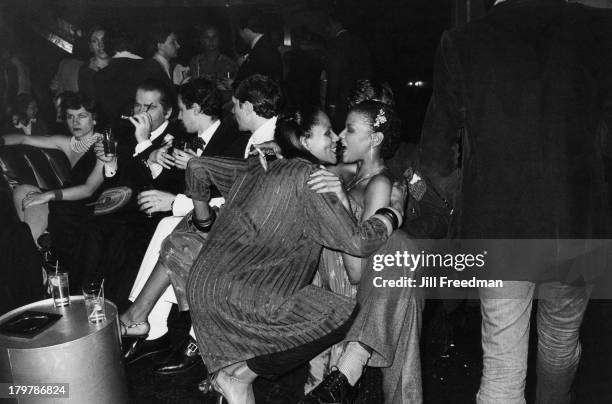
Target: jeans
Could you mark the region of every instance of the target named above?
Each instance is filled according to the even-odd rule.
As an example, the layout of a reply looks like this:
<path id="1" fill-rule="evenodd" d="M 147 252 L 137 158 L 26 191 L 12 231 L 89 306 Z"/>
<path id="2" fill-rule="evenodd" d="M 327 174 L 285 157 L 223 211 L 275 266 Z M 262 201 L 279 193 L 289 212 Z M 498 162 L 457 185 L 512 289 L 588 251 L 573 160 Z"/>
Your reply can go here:
<path id="1" fill-rule="evenodd" d="M 530 319 L 535 283 L 518 281 L 504 281 L 504 289 L 488 288 L 480 288 L 482 320 L 483 373 L 477 399 L 478 404 L 520 404 L 525 403 L 524 393 L 526 380 Z M 579 330 L 592 288 L 588 286 L 575 287 L 555 282 L 540 284 L 539 289 L 539 301 L 537 311 L 537 329 L 538 338 L 536 404 L 563 404 L 570 403 L 570 389 L 580 358 Z"/>

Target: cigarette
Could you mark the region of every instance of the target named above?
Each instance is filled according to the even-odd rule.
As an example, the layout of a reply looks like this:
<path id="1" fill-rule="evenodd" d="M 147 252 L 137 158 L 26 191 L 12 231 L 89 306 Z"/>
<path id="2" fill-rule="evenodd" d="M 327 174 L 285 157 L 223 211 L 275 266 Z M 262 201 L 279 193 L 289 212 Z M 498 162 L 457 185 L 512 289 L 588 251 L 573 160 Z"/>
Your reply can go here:
<path id="1" fill-rule="evenodd" d="M 131 119 L 131 116 L 121 115 L 120 118 L 125 120 L 129 120 L 130 117 Z"/>

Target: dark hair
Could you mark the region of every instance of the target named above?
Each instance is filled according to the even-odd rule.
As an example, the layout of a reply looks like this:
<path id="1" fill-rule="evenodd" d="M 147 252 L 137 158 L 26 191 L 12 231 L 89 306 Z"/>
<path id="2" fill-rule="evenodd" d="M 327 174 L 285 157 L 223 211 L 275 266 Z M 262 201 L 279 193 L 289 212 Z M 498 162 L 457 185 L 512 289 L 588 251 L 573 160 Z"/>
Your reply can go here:
<path id="1" fill-rule="evenodd" d="M 152 55 L 157 52 L 157 45 L 160 43 L 164 43 L 170 35 L 177 32 L 168 24 L 158 24 L 153 26 L 149 33 L 149 38 L 147 42 L 147 49 L 148 53 Z"/>
<path id="2" fill-rule="evenodd" d="M 134 53 L 139 53 L 140 40 L 137 34 L 134 30 L 123 27 L 113 27 L 105 33 L 104 41 L 106 53 L 111 56 L 118 52 L 127 51 Z"/>
<path id="3" fill-rule="evenodd" d="M 267 76 L 257 74 L 248 77 L 241 81 L 234 90 L 234 97 L 242 103 L 249 101 L 253 106 L 254 112 L 259 116 L 266 118 L 271 118 L 279 113 L 281 105 L 281 93 L 280 88 L 276 82 Z"/>
<path id="4" fill-rule="evenodd" d="M 175 103 L 174 98 L 174 93 L 162 82 L 158 80 L 154 79 L 147 79 L 138 84 L 137 90 L 150 91 L 156 91 L 160 93 L 160 104 L 162 105 L 164 112 L 166 112 L 171 109 L 172 109 Z"/>
<path id="5" fill-rule="evenodd" d="M 348 97 L 349 109 L 360 103 L 368 100 L 377 101 L 390 106 L 394 108 L 395 104 L 394 95 L 388 83 L 375 80 L 361 79 L 356 81 L 356 84 L 351 91 Z"/>
<path id="6" fill-rule="evenodd" d="M 349 113 L 354 112 L 361 114 L 366 117 L 370 125 L 375 132 L 381 132 L 384 137 L 380 147 L 380 154 L 383 159 L 388 159 L 392 157 L 399 146 L 400 138 L 400 121 L 394 109 L 390 106 L 381 102 L 368 100 L 358 104 L 350 109 Z"/>
<path id="7" fill-rule="evenodd" d="M 260 12 L 254 12 L 249 14 L 246 14 L 239 18 L 239 29 L 247 28 L 256 33 L 264 33 L 266 29 L 266 21 L 263 14 Z"/>
<path id="8" fill-rule="evenodd" d="M 221 118 L 223 111 L 223 102 L 221 92 L 216 81 L 205 78 L 199 78 L 181 86 L 179 89 L 179 95 L 183 103 L 189 108 L 194 104 L 198 104 L 200 107 L 203 113 L 211 117 L 216 120 Z"/>
<path id="9" fill-rule="evenodd" d="M 318 107 L 308 107 L 303 109 L 285 114 L 279 117 L 277 121 L 274 135 L 274 139 L 281 149 L 281 154 L 286 158 L 303 158 L 313 163 L 317 163 L 320 161 L 308 151 L 303 145 L 300 140 L 302 138 L 309 138 L 311 135 L 311 129 L 318 121 L 318 116 L 321 111 Z"/>
<path id="10" fill-rule="evenodd" d="M 93 26 L 87 30 L 85 38 L 86 38 L 86 42 L 90 53 L 91 53 L 91 49 L 89 48 L 91 40 L 92 35 L 97 31 L 103 31 L 104 33 L 104 49 L 106 52 L 106 35 L 107 31 L 106 28 L 100 25 L 95 25 Z"/>
<path id="11" fill-rule="evenodd" d="M 65 120 L 65 114 L 68 109 L 77 110 L 82 107 L 88 112 L 92 114 L 94 119 L 98 118 L 97 117 L 97 105 L 95 101 L 82 93 L 76 92 L 63 92 L 62 95 L 62 99 L 61 106 L 63 119 Z"/>

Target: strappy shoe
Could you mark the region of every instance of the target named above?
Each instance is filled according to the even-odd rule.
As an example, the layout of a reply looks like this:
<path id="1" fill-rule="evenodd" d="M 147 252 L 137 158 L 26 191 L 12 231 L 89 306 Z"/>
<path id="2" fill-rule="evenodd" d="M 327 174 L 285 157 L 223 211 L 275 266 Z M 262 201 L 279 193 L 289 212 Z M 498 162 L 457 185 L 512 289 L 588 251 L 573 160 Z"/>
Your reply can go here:
<path id="1" fill-rule="evenodd" d="M 217 373 L 216 372 L 211 374 L 206 378 L 199 383 L 198 388 L 199 390 L 205 394 L 207 394 L 215 390 L 214 387 L 214 381 L 217 377 Z"/>
<path id="2" fill-rule="evenodd" d="M 213 386 L 216 391 L 222 394 L 228 402 L 228 404 L 255 404 L 254 394 L 252 384 L 252 380 L 244 380 L 234 375 L 231 375 L 222 369 L 218 373 L 213 382 Z M 241 391 L 244 385 L 246 387 L 246 397 L 234 397 L 236 385 Z"/>
<path id="3" fill-rule="evenodd" d="M 121 329 L 121 337 L 124 338 L 145 339 L 148 337 L 150 326 L 147 320 L 141 322 L 131 323 L 125 323 L 121 320 L 119 320 L 120 325 Z M 138 327 L 145 324 L 148 326 L 146 333 L 136 334 L 128 334 L 129 329 Z"/>
<path id="4" fill-rule="evenodd" d="M 198 386 L 198 389 L 205 394 L 213 392 L 216 396 L 215 401 L 218 404 L 223 404 L 224 400 L 224 397 L 221 392 L 220 393 L 216 384 L 216 380 L 218 376 L 218 372 L 216 372 L 211 374 L 205 379 L 200 382 Z"/>

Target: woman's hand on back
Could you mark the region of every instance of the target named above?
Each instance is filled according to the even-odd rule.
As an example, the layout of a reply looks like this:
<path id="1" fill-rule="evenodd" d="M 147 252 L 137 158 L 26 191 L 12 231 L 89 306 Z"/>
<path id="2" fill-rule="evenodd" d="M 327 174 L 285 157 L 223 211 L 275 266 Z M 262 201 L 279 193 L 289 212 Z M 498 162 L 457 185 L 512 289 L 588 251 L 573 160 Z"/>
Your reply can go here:
<path id="1" fill-rule="evenodd" d="M 253 146 L 251 150 L 249 151 L 249 155 L 253 155 L 257 156 L 259 153 L 258 149 L 262 151 L 266 155 L 272 155 L 279 159 L 283 159 L 280 146 L 276 142 L 272 140 L 273 141 L 264 142 Z"/>
<path id="2" fill-rule="evenodd" d="M 335 193 L 347 210 L 350 210 L 350 205 L 341 181 L 339 177 L 325 168 L 320 168 L 320 169 L 312 173 L 308 182 L 307 183 L 310 189 L 318 193 Z"/>

